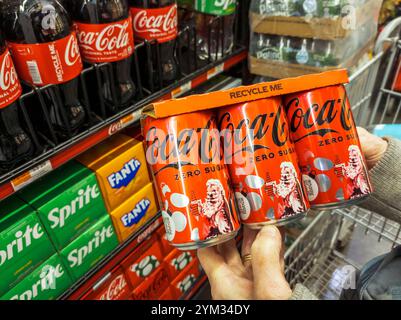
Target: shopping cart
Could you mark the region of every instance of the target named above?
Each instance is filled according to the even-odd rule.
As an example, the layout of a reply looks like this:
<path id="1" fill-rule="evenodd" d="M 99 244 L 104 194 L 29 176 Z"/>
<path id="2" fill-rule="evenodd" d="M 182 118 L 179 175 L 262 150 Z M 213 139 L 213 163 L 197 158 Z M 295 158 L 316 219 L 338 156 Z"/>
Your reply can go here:
<path id="1" fill-rule="evenodd" d="M 296 283 L 301 283 L 308 287 L 316 296 L 322 299 L 339 299 L 343 288 L 355 288 L 356 272 L 370 259 L 390 250 L 393 246 L 401 244 L 401 225 L 370 211 L 355 206 L 348 208 L 319 212 L 313 221 L 290 246 L 285 254 L 286 270 L 286 276 L 292 288 Z M 391 85 L 395 67 L 400 58 L 401 46 L 399 31 L 401 24 L 401 18 L 397 18 L 387 25 L 378 38 L 374 50 L 374 55 L 372 59 L 350 77 L 350 82 L 347 86 L 347 90 L 356 123 L 361 126 L 369 128 L 376 124 L 400 122 L 401 100 L 401 94 L 392 90 Z"/>

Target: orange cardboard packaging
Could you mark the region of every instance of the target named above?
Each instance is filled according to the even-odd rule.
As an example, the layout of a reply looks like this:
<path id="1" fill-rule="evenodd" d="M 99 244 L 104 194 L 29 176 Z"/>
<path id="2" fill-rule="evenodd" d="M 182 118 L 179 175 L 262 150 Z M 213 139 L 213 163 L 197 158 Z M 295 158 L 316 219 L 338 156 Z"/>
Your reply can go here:
<path id="1" fill-rule="evenodd" d="M 120 133 L 103 142 L 77 158 L 81 163 L 96 173 L 96 175 L 108 212 L 111 212 L 150 182 L 145 155 L 143 147 L 143 143 Z"/>
<path id="2" fill-rule="evenodd" d="M 148 183 L 145 187 L 133 195 L 114 210 L 110 214 L 120 242 L 124 241 L 145 224 L 153 217 L 155 216 L 158 211 L 158 207 L 154 192 L 152 183 Z"/>

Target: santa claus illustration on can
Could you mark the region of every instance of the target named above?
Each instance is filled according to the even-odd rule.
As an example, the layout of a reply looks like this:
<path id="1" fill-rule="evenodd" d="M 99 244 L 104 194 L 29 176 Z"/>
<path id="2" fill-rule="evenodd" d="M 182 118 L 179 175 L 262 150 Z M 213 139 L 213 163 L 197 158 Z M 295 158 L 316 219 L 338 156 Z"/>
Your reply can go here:
<path id="1" fill-rule="evenodd" d="M 302 187 L 297 177 L 297 173 L 293 163 L 289 162 L 282 162 L 280 166 L 281 172 L 280 180 L 278 183 L 274 181 L 269 182 L 265 185 L 272 186 L 274 195 L 279 199 L 278 209 L 277 216 L 280 218 L 286 218 L 303 212 L 307 209 L 303 200 L 302 195 Z"/>
<path id="2" fill-rule="evenodd" d="M 347 193 L 350 194 L 350 198 L 353 199 L 370 193 L 370 189 L 368 179 L 365 172 L 367 172 L 361 151 L 357 145 L 350 145 L 348 149 L 349 157 L 348 164 L 341 164 L 336 166 L 342 168 L 342 173 L 345 178 L 350 180 L 350 182 L 347 186 Z"/>

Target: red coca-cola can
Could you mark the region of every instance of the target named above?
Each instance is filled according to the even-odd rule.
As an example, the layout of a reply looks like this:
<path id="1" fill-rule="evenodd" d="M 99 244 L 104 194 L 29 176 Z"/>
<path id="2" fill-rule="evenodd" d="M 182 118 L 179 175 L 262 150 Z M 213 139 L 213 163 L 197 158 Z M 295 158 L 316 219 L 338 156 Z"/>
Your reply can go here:
<path id="1" fill-rule="evenodd" d="M 159 119 L 145 118 L 143 122 L 143 130 L 147 148 L 146 156 L 153 173 L 167 236 L 172 245 L 182 250 L 191 250 L 224 242 L 235 237 L 240 227 L 240 223 L 236 211 L 234 195 L 231 189 L 228 171 L 221 154 L 219 132 L 216 125 L 216 119 L 213 111 L 204 111 L 185 114 Z"/>
<path id="2" fill-rule="evenodd" d="M 280 96 L 231 106 L 219 109 L 218 114 L 218 124 L 223 142 L 225 161 L 228 166 L 239 211 L 242 222 L 252 228 L 259 228 L 267 224 L 281 225 L 299 218 L 303 217 L 309 208 L 309 204 L 303 192 L 301 176 L 297 161 L 295 148 L 290 138 L 285 113 Z"/>
<path id="3" fill-rule="evenodd" d="M 336 85 L 285 96 L 285 105 L 287 116 L 289 120 L 290 133 L 295 145 L 302 173 L 303 180 L 306 192 L 312 207 L 323 209 L 328 208 L 335 208 L 357 203 L 367 197 L 372 191 L 367 168 L 360 144 L 350 105 L 343 85 Z"/>

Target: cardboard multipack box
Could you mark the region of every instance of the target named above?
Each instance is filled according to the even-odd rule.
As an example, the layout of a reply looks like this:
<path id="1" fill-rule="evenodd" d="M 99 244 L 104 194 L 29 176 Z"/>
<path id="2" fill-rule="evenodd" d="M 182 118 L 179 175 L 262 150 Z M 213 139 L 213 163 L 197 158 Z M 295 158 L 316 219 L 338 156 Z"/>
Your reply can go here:
<path id="1" fill-rule="evenodd" d="M 332 40 L 344 38 L 348 36 L 367 22 L 370 21 L 377 26 L 382 1 L 374 0 L 368 0 L 365 4 L 353 6 L 349 5 L 342 8 L 342 14 L 337 16 L 318 17 L 300 16 L 277 16 L 262 14 L 253 10 L 250 11 L 250 28 L 253 32 L 287 36 L 294 36 L 304 38 L 311 38 L 328 40 Z"/>
<path id="2" fill-rule="evenodd" d="M 132 295 L 133 300 L 154 300 L 158 299 L 169 286 L 170 282 L 167 272 L 163 265 L 160 265 L 154 273 L 133 290 Z"/>
<path id="3" fill-rule="evenodd" d="M 58 254 L 53 254 L 49 259 L 39 266 L 8 292 L 0 298 L 2 300 L 55 300 L 69 288 L 72 284 L 72 280 L 64 267 Z"/>
<path id="4" fill-rule="evenodd" d="M 107 213 L 97 181 L 95 174 L 76 161 L 71 161 L 62 167 L 54 171 L 42 179 L 32 184 L 20 192 L 18 196 L 33 207 L 37 212 L 40 219 L 56 248 L 60 250 L 70 243 Z"/>
<path id="5" fill-rule="evenodd" d="M 82 300 L 130 300 L 131 296 L 132 289 L 128 282 L 124 273 L 121 267 L 118 267 L 110 272 L 98 282 L 95 285 L 90 292 L 83 297 Z"/>
<path id="6" fill-rule="evenodd" d="M 179 297 L 175 296 L 174 292 L 171 287 L 168 287 L 157 300 L 177 300 L 178 298 Z"/>
<path id="7" fill-rule="evenodd" d="M 171 288 L 174 295 L 179 298 L 183 296 L 196 282 L 200 276 L 200 265 L 198 260 L 194 259 L 179 275 L 179 276 L 174 279 L 171 284 Z"/>
<path id="8" fill-rule="evenodd" d="M 108 215 L 106 215 L 69 245 L 60 252 L 61 257 L 64 264 L 74 281 L 78 280 L 80 278 L 104 258 L 114 249 L 118 246 L 118 241 L 111 221 Z"/>
<path id="9" fill-rule="evenodd" d="M 144 281 L 148 278 L 162 265 L 163 257 L 161 250 L 160 245 L 156 237 L 152 237 L 140 245 L 141 246 L 126 258 L 121 264 L 128 279 L 132 287 L 134 288 L 140 285 Z"/>
<path id="10" fill-rule="evenodd" d="M 13 196 L 2 201 L 0 207 L 0 297 L 7 292 L 42 263 L 56 252 L 45 230 L 36 213 L 33 209 L 16 197 Z"/>
<path id="11" fill-rule="evenodd" d="M 169 274 L 170 279 L 173 280 L 195 259 L 197 258 L 196 255 L 196 251 L 193 250 L 189 251 L 183 251 L 176 249 L 175 249 L 169 253 L 169 255 L 164 258 L 164 263 L 167 270 Z"/>
<path id="12" fill-rule="evenodd" d="M 143 143 L 125 135 L 121 134 L 116 134 L 79 157 L 76 159 L 88 168 L 95 172 L 105 203 L 108 212 L 111 212 L 150 182 L 144 150 Z"/>
<path id="13" fill-rule="evenodd" d="M 148 183 L 146 186 L 133 195 L 110 213 L 119 241 L 123 242 L 144 225 L 153 217 L 158 213 L 158 206 L 154 192 L 152 183 Z"/>
<path id="14" fill-rule="evenodd" d="M 159 240 L 161 248 L 163 255 L 164 256 L 166 257 L 174 248 L 167 239 L 166 235 L 166 231 L 164 225 L 163 225 L 155 233 Z"/>

